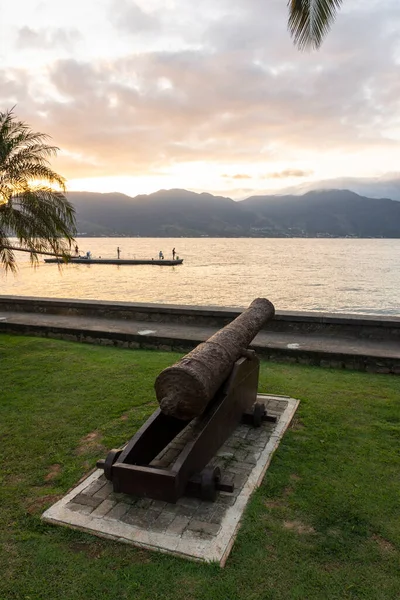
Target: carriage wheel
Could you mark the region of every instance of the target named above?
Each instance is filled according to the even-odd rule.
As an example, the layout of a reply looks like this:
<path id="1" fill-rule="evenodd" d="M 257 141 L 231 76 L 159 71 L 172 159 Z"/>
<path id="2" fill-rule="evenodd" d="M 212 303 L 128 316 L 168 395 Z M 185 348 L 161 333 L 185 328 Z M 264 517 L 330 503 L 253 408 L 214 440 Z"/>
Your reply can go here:
<path id="1" fill-rule="evenodd" d="M 255 403 L 253 410 L 253 426 L 256 427 L 260 427 L 262 423 L 263 417 L 265 413 L 265 408 L 264 404 L 260 403 Z"/>
<path id="2" fill-rule="evenodd" d="M 217 485 L 221 478 L 221 472 L 219 467 L 210 467 L 203 470 L 201 474 L 201 499 L 208 501 L 215 501 L 217 493 Z"/>
<path id="3" fill-rule="evenodd" d="M 104 474 L 107 480 L 111 480 L 112 465 L 116 462 L 122 451 L 121 449 L 113 449 L 109 451 L 109 452 L 106 459 L 105 458 L 104 469 Z"/>

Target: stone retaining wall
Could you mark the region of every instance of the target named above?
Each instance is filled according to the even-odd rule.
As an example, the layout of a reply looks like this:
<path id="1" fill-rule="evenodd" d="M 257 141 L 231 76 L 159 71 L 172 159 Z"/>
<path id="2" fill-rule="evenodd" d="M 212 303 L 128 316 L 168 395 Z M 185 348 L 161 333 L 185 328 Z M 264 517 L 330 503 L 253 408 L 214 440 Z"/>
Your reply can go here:
<path id="1" fill-rule="evenodd" d="M 242 312 L 241 308 L 168 305 L 120 302 L 39 298 L 34 297 L 0 296 L 0 312 L 15 311 L 20 312 L 54 314 L 70 316 L 83 316 L 126 320 L 145 321 L 151 323 L 176 323 L 202 326 L 223 327 Z M 368 339 L 400 341 L 400 317 L 383 317 L 348 315 L 338 315 L 330 313 L 277 311 L 275 318 L 265 326 L 264 330 L 293 333 L 311 333 L 321 335 L 362 338 Z"/>
<path id="2" fill-rule="evenodd" d="M 169 339 L 152 336 L 151 339 L 131 334 L 125 334 L 106 331 L 99 332 L 93 331 L 87 332 L 80 330 L 36 326 L 32 325 L 9 323 L 2 323 L 1 331 L 7 333 L 50 338 L 55 339 L 123 348 L 169 351 L 186 353 L 196 347 L 200 341 L 174 338 Z M 400 361 L 392 358 L 382 357 L 373 357 L 366 355 L 352 355 L 337 353 L 326 353 L 315 351 L 290 350 L 264 347 L 253 343 L 250 347 L 255 349 L 258 355 L 269 361 L 283 363 L 293 363 L 330 368 L 354 370 L 396 375 L 400 375 Z"/>

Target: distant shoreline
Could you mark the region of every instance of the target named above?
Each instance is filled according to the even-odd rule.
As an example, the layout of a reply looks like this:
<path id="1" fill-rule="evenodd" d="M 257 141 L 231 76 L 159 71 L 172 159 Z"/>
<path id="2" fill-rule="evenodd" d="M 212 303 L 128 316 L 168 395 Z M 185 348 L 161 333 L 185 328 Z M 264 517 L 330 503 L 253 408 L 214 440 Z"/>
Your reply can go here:
<path id="1" fill-rule="evenodd" d="M 123 234 L 124 233 L 109 235 L 83 234 L 79 233 L 74 237 L 78 238 L 115 239 L 121 238 L 132 239 L 215 239 L 354 239 L 386 239 L 399 240 L 400 236 L 396 237 L 382 236 L 356 236 L 348 235 L 344 236 L 324 235 L 306 236 L 308 235 L 300 236 L 279 235 L 269 236 L 257 236 L 253 235 L 245 236 L 227 236 L 217 235 L 213 236 L 209 235 L 189 235 L 181 236 L 167 235 L 163 236 L 155 235 L 143 235 L 143 236 Z"/>

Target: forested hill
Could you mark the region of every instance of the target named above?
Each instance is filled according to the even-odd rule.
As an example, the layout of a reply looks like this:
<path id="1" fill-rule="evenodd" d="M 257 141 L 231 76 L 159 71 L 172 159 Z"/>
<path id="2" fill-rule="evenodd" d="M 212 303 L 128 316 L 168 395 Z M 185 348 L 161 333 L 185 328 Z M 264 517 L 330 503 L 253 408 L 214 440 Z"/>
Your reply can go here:
<path id="1" fill-rule="evenodd" d="M 153 194 L 133 197 L 117 193 L 68 192 L 68 196 L 76 209 L 79 234 L 91 236 L 196 237 L 202 236 L 221 237 L 374 237 L 400 238 L 400 202 L 384 199 L 368 198 L 346 190 L 329 190 L 311 191 L 301 196 L 293 195 L 254 196 L 238 202 L 228 198 L 205 193 L 199 194 L 184 190 L 161 190 Z"/>

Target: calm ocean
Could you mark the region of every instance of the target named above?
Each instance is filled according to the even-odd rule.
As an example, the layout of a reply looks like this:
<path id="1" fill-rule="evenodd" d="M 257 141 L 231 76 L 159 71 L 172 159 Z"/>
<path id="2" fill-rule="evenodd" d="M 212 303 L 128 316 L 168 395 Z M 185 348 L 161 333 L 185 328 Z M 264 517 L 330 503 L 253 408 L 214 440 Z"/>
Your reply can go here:
<path id="1" fill-rule="evenodd" d="M 160 249 L 170 259 L 173 246 L 184 261 L 183 265 L 174 267 L 158 266 L 71 265 L 64 267 L 61 274 L 56 265 L 40 264 L 39 269 L 30 267 L 27 256 L 20 253 L 19 270 L 17 276 L 0 274 L 0 294 L 7 295 L 130 301 L 135 302 L 225 306 L 245 306 L 257 296 L 269 297 L 278 310 L 322 311 L 348 313 L 400 316 L 400 240 L 366 239 L 247 239 L 181 238 L 177 239 L 125 238 L 78 238 L 81 253 L 91 250 L 93 256 L 116 257 L 117 246 L 121 247 L 121 258 L 157 258 Z"/>

